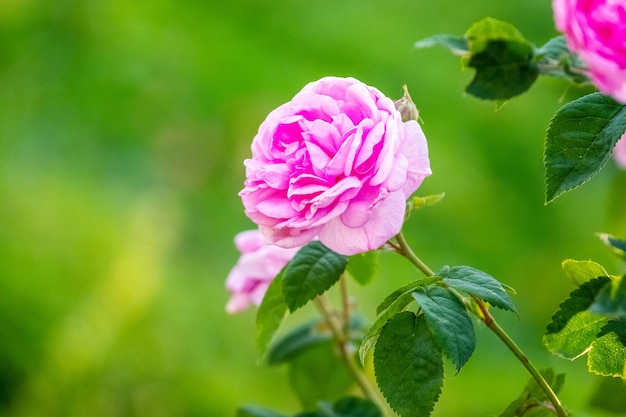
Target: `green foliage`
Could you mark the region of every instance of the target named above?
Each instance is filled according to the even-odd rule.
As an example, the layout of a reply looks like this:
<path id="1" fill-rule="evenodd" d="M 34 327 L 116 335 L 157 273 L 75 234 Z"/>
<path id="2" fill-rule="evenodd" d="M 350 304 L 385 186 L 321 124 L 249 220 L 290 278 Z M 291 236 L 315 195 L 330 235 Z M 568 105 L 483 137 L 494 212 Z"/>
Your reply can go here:
<path id="1" fill-rule="evenodd" d="M 511 403 L 499 417 L 554 417 L 555 413 L 549 400 L 545 393 L 532 377 L 527 384 L 524 390 L 518 398 Z M 555 374 L 552 369 L 542 370 L 541 374 L 556 394 L 560 392 L 565 379 L 565 374 Z"/>
<path id="2" fill-rule="evenodd" d="M 626 240 L 620 239 L 607 233 L 602 233 L 598 235 L 603 242 L 618 256 L 624 260 L 626 260 Z"/>
<path id="3" fill-rule="evenodd" d="M 564 36 L 558 36 L 551 39 L 535 52 L 539 58 L 538 65 L 540 74 L 562 78 L 567 78 L 576 83 L 584 83 L 591 82 L 582 70 L 585 66 L 578 56 L 569 50 Z"/>
<path id="4" fill-rule="evenodd" d="M 357 397 L 346 397 L 337 401 L 327 413 L 327 417 L 384 417 L 376 405 L 369 400 Z"/>
<path id="5" fill-rule="evenodd" d="M 320 241 L 313 241 L 302 248 L 286 266 L 283 273 L 283 293 L 284 299 L 291 313 L 330 288 L 334 283 L 338 281 L 345 269 L 349 258 L 338 254 L 327 248 Z"/>
<path id="6" fill-rule="evenodd" d="M 475 348 L 476 340 L 472 321 L 462 301 L 448 289 L 435 285 L 417 288 L 412 294 L 422 308 L 428 325 L 433 337 L 439 348 L 455 365 L 458 372 L 471 356 Z"/>
<path id="7" fill-rule="evenodd" d="M 442 355 L 423 315 L 417 316 L 411 312 L 403 312 L 396 315 L 387 322 L 380 333 L 374 352 L 374 367 L 379 388 L 393 409 L 402 417 L 425 417 L 429 416 L 440 394 L 444 377 Z"/>
<path id="8" fill-rule="evenodd" d="M 626 130 L 626 111 L 624 106 L 616 102 L 611 98 L 598 93 L 592 93 L 564 105 L 553 117 L 546 134 L 544 159 L 546 188 L 546 205 L 564 193 L 583 184 L 601 170 L 611 156 L 613 147 Z"/>
<path id="9" fill-rule="evenodd" d="M 442 34 L 437 34 L 439 35 L 434 35 L 416 42 L 414 46 L 417 48 L 422 48 L 431 47 L 437 45 L 443 46 L 449 49 L 453 53 L 460 55 L 465 55 L 469 52 L 467 40 L 463 37 L 458 37 L 450 35 Z"/>
<path id="10" fill-rule="evenodd" d="M 389 319 L 406 309 L 414 300 L 413 291 L 417 288 L 441 280 L 437 277 L 417 280 L 406 284 L 385 298 L 385 300 L 378 306 L 377 311 L 378 317 L 366 333 L 364 337 L 359 350 L 360 361 L 365 364 L 365 359 L 369 351 L 376 343 L 382 329 Z"/>
<path id="11" fill-rule="evenodd" d="M 555 313 L 544 337 L 544 343 L 549 350 L 556 355 L 571 360 L 578 358 L 586 353 L 588 357 L 587 362 L 589 371 L 606 376 L 616 376 L 624 378 L 626 365 L 626 281 L 621 277 L 610 277 L 603 276 L 586 281 L 570 294 L 569 298 L 562 303 L 559 310 Z"/>
<path id="12" fill-rule="evenodd" d="M 568 276 L 573 282 L 574 284 L 578 286 L 594 278 L 609 276 L 604 267 L 590 260 L 581 261 L 569 259 L 562 262 L 562 267 Z"/>
<path id="13" fill-rule="evenodd" d="M 484 272 L 468 266 L 456 266 L 452 267 L 443 267 L 436 275 L 443 277 L 443 282 L 453 288 L 481 299 L 496 307 L 509 311 L 516 312 L 515 306 L 499 281 Z"/>
<path id="14" fill-rule="evenodd" d="M 440 203 L 443 199 L 445 197 L 445 193 L 439 193 L 441 194 L 430 195 L 422 197 L 416 196 L 409 200 L 407 210 L 407 217 L 414 210 L 420 209 L 420 208 L 433 206 Z"/>
<path id="15" fill-rule="evenodd" d="M 480 99 L 495 100 L 506 100 L 525 92 L 537 79 L 539 72 L 533 46 L 514 26 L 509 23 L 491 18 L 485 18 L 471 26 L 462 38 L 449 35 L 435 35 L 417 42 L 415 47 L 429 47 L 435 45 L 441 45 L 448 48 L 454 53 L 462 56 L 466 65 L 476 70 L 475 76 L 466 88 L 467 92 Z"/>
<path id="16" fill-rule="evenodd" d="M 283 296 L 282 281 L 283 269 L 271 283 L 257 311 L 256 318 L 256 345 L 260 358 L 264 355 L 272 338 L 280 326 L 287 312 L 288 307 L 284 300 Z"/>
<path id="17" fill-rule="evenodd" d="M 344 395 L 353 384 L 352 375 L 344 364 L 338 358 L 334 341 L 330 340 L 313 344 L 292 359 L 289 364 L 289 377 L 290 385 L 305 409 L 313 409 L 319 401 L 333 401 Z"/>
<path id="18" fill-rule="evenodd" d="M 320 321 L 316 320 L 305 324 L 291 330 L 280 339 L 275 342 L 269 350 L 267 359 L 269 365 L 275 365 L 289 361 L 299 354 L 305 349 L 310 346 L 325 340 L 330 340 L 332 337 L 329 330 L 323 331 L 323 325 Z"/>
<path id="19" fill-rule="evenodd" d="M 369 251 L 354 255 L 353 255 L 348 258 L 348 262 L 346 270 L 351 277 L 357 282 L 362 285 L 367 285 L 372 281 L 378 271 L 379 265 L 378 252 L 374 251 Z"/>
<path id="20" fill-rule="evenodd" d="M 475 77 L 466 88 L 467 92 L 481 99 L 496 100 L 506 100 L 527 91 L 540 74 L 534 59 L 534 50 L 532 44 L 511 24 L 490 18 L 486 18 L 472 25 L 465 36 L 468 41 L 470 56 L 467 61 L 467 65 L 476 69 Z"/>

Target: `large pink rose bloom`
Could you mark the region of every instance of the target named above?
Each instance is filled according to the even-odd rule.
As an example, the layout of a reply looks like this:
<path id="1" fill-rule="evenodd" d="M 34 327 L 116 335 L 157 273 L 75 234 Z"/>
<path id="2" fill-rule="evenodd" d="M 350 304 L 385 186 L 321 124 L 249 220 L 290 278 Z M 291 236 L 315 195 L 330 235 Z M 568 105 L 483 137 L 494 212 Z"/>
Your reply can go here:
<path id="1" fill-rule="evenodd" d="M 626 103 L 626 1 L 622 0 L 553 0 L 553 6 L 557 28 L 564 33 L 570 49 L 578 54 L 588 64 L 590 77 L 601 92 L 611 96 L 621 103 Z"/>
<path id="2" fill-rule="evenodd" d="M 619 167 L 626 170 L 626 132 L 616 144 L 614 148 L 613 154 L 616 162 Z"/>
<path id="3" fill-rule="evenodd" d="M 326 77 L 307 85 L 289 102 L 272 111 L 261 125 L 252 143 L 252 158 L 245 161 L 246 173 L 245 187 L 240 193 L 247 216 L 257 223 L 267 242 L 287 248 L 303 245 L 316 237 L 329 248 L 341 254 L 350 255 L 378 248 L 400 231 L 404 219 L 406 200 L 431 173 L 426 138 L 416 121 L 403 122 L 392 101 L 376 89 L 352 78 Z"/>
<path id="4" fill-rule="evenodd" d="M 272 281 L 281 270 L 293 257 L 300 248 L 287 249 L 265 244 L 262 234 L 257 230 L 250 230 L 239 233 L 235 238 L 235 245 L 241 253 L 239 260 L 229 273 L 226 282 L 226 287 L 232 294 L 226 308 L 227 312 L 234 313 L 244 310 L 252 304 L 259 305 Z"/>

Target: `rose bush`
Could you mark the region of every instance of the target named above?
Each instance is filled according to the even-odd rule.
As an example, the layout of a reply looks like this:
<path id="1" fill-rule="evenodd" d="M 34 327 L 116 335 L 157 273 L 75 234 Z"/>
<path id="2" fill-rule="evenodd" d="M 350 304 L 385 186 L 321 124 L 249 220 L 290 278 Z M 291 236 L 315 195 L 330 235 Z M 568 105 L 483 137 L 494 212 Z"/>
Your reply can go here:
<path id="1" fill-rule="evenodd" d="M 298 251 L 299 247 L 288 249 L 266 244 L 261 233 L 257 229 L 241 232 L 235 236 L 235 245 L 241 253 L 238 263 L 231 269 L 226 281 L 226 287 L 232 294 L 226 306 L 227 312 L 234 313 L 244 310 L 251 304 L 259 305 L 263 298 L 272 280 L 293 257 Z"/>
<path id="2" fill-rule="evenodd" d="M 570 49 L 578 54 L 588 65 L 589 75 L 600 91 L 612 97 L 622 103 L 626 103 L 626 2 L 615 0 L 554 0 L 553 4 L 556 26 L 565 35 Z"/>
<path id="3" fill-rule="evenodd" d="M 615 159 L 617 163 L 622 169 L 626 169 L 626 132 L 617 143 L 615 146 L 613 153 Z"/>
<path id="4" fill-rule="evenodd" d="M 316 238 L 333 250 L 346 256 L 378 248 L 401 230 L 407 199 L 431 173 L 426 139 L 417 121 L 403 121 L 393 102 L 378 90 L 352 78 L 326 77 L 307 85 L 289 102 L 272 111 L 260 126 L 252 144 L 252 158 L 245 161 L 246 173 L 245 188 L 240 192 L 247 217 L 257 223 L 267 242 L 286 248 L 300 246 Z"/>

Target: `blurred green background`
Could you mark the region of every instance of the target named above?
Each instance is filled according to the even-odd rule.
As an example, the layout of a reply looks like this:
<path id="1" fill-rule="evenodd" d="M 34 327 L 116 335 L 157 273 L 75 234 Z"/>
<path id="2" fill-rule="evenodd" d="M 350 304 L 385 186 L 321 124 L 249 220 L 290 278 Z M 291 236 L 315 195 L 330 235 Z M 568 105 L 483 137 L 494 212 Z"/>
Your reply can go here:
<path id="1" fill-rule="evenodd" d="M 254 344 L 254 310 L 235 316 L 226 315 L 224 280 L 238 256 L 231 239 L 238 232 L 252 227 L 237 196 L 244 178 L 243 164 L 256 129 L 267 113 L 290 98 L 306 83 L 327 75 L 353 76 L 399 99 L 405 82 L 422 114 L 434 173 L 418 192 L 422 195 L 446 192 L 443 203 L 412 216 L 405 230 L 410 243 L 431 267 L 466 264 L 484 270 L 517 289 L 518 317 L 496 312 L 498 318 L 540 367 L 552 366 L 569 374 L 562 400 L 583 415 L 601 415 L 585 405 L 598 381 L 586 373 L 584 359 L 571 363 L 554 358 L 541 346 L 541 335 L 552 314 L 572 288 L 559 266 L 563 258 L 594 259 L 615 273 L 619 266 L 594 235 L 597 231 L 624 233 L 611 221 L 611 196 L 625 193 L 612 185 L 619 175 L 612 163 L 589 183 L 547 207 L 543 205 L 542 141 L 545 128 L 564 97 L 581 93 L 556 80 L 540 80 L 529 93 L 496 110 L 493 103 L 482 102 L 461 93 L 472 74 L 461 69 L 458 59 L 442 49 L 414 50 L 413 41 L 438 33 L 462 34 L 472 23 L 487 15 L 514 23 L 528 38 L 540 45 L 554 35 L 550 1 L 452 0 L 425 1 L 251 0 L 155 0 L 136 2 L 117 0 L 0 0 L 0 416 L 233 416 L 238 405 L 254 403 L 291 413 L 298 407 L 288 388 L 285 369 L 257 365 Z M 456 377 L 451 367 L 434 416 L 496 416 L 521 390 L 527 379 L 523 369 L 488 330 L 479 328 L 476 355 Z M 416 272 L 398 256 L 384 254 L 380 276 L 368 288 L 355 288 L 364 317 L 373 319 L 376 304 L 391 290 L 414 278 Z"/>

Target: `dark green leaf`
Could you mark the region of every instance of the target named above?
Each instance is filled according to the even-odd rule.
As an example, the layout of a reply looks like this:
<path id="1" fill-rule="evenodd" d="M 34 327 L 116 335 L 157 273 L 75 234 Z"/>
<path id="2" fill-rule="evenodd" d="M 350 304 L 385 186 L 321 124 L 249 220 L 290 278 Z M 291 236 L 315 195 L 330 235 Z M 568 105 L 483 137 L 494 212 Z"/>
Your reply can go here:
<path id="1" fill-rule="evenodd" d="M 507 407 L 507 409 L 498 417 L 554 417 L 555 413 L 550 403 L 546 394 L 533 378 L 530 379 L 521 395 Z M 545 380 L 551 387 L 557 395 L 564 384 L 565 374 L 555 374 L 552 369 L 540 371 Z"/>
<path id="2" fill-rule="evenodd" d="M 294 311 L 330 288 L 340 277 L 346 267 L 347 257 L 334 252 L 318 241 L 313 241 L 303 247 L 285 267 L 283 275 L 283 293 L 284 299 L 290 311 Z"/>
<path id="3" fill-rule="evenodd" d="M 396 290 L 386 297 L 379 305 L 376 310 L 377 314 L 379 314 L 390 307 L 397 299 L 407 293 L 410 293 L 417 288 L 424 286 L 429 285 L 438 281 L 441 281 L 441 277 L 436 276 L 428 278 L 416 280 L 408 283 Z"/>
<path id="4" fill-rule="evenodd" d="M 442 353 L 439 349 L 430 331 L 423 315 L 417 316 L 411 312 L 402 312 L 393 317 L 383 328 L 376 344 L 374 356 L 374 366 L 377 382 L 381 391 L 393 409 L 402 417 L 429 417 L 436 402 L 440 395 L 443 382 L 443 368 Z"/>
<path id="5" fill-rule="evenodd" d="M 609 234 L 602 233 L 598 235 L 603 242 L 617 255 L 622 259 L 626 260 L 626 240 L 620 239 L 616 237 Z"/>
<path id="6" fill-rule="evenodd" d="M 383 417 L 381 412 L 373 402 L 367 399 L 355 397 L 346 397 L 337 401 L 334 405 L 332 409 L 333 414 L 330 414 L 334 417 Z"/>
<path id="7" fill-rule="evenodd" d="M 359 353 L 361 363 L 365 363 L 365 360 L 369 351 L 375 344 L 379 336 L 381 330 L 390 318 L 394 316 L 398 313 L 405 310 L 414 300 L 412 293 L 416 288 L 442 280 L 438 277 L 432 277 L 430 278 L 417 280 L 405 285 L 391 294 L 378 306 L 377 311 L 378 317 L 366 333 L 360 346 Z"/>
<path id="8" fill-rule="evenodd" d="M 531 43 L 511 24 L 491 18 L 486 18 L 474 24 L 465 35 L 471 55 L 467 65 L 476 69 L 475 77 L 466 88 L 467 92 L 481 99 L 498 100 L 505 100 L 520 94 L 527 90 L 534 82 L 538 76 L 539 71 L 534 60 L 534 49 Z"/>
<path id="9" fill-rule="evenodd" d="M 570 79 L 572 81 L 576 83 L 586 83 L 590 82 L 589 78 L 585 75 L 585 64 L 580 60 L 578 56 L 569 50 L 564 36 L 559 36 L 549 40 L 549 41 L 536 51 L 536 55 L 540 57 L 538 64 L 540 74 L 544 75 Z"/>
<path id="10" fill-rule="evenodd" d="M 590 306 L 589 311 L 611 317 L 612 318 L 626 318 L 626 280 L 621 277 L 618 277 L 611 280 L 611 284 L 604 287 L 599 291 L 592 305 Z"/>
<path id="11" fill-rule="evenodd" d="M 270 349 L 268 355 L 268 363 L 271 365 L 276 365 L 290 360 L 311 345 L 318 343 L 324 340 L 330 340 L 332 337 L 330 333 L 324 329 L 319 321 L 314 321 L 302 325 L 292 330 L 275 343 Z"/>
<path id="12" fill-rule="evenodd" d="M 286 417 L 285 415 L 277 413 L 271 410 L 254 406 L 245 406 L 240 408 L 239 408 L 237 412 L 236 417 Z"/>
<path id="13" fill-rule="evenodd" d="M 457 373 L 471 356 L 475 348 L 476 340 L 472 321 L 463 304 L 456 296 L 447 289 L 439 286 L 430 286 L 416 289 L 413 295 L 423 310 L 425 317 L 434 339 L 440 349 L 456 365 Z"/>
<path id="14" fill-rule="evenodd" d="M 304 353 L 293 358 L 289 365 L 289 378 L 291 386 L 305 409 L 314 409 L 318 401 L 334 401 L 344 395 L 353 384 L 352 376 L 336 353 L 334 341 L 326 341 L 309 346 Z"/>
<path id="15" fill-rule="evenodd" d="M 509 311 L 515 312 L 515 306 L 499 281 L 484 272 L 468 266 L 455 266 L 439 272 L 438 275 L 443 276 L 443 282 L 453 288 L 464 292 L 470 295 L 480 298 L 494 306 Z"/>
<path id="16" fill-rule="evenodd" d="M 438 34 L 421 40 L 416 42 L 415 45 L 416 48 L 420 48 L 431 47 L 437 45 L 443 46 L 449 49 L 453 53 L 458 55 L 462 55 L 468 53 L 468 47 L 466 39 L 462 37 L 455 36 L 443 34 Z"/>
<path id="17" fill-rule="evenodd" d="M 371 282 L 378 271 L 379 264 L 378 259 L 378 252 L 374 251 L 370 251 L 354 255 L 353 255 L 348 258 L 348 263 L 346 269 L 349 274 L 361 285 L 366 285 Z"/>
<path id="18" fill-rule="evenodd" d="M 583 184 L 602 169 L 610 157 L 615 144 L 626 130 L 626 111 L 623 105 L 616 102 L 611 98 L 598 93 L 593 93 L 573 101 L 563 106 L 553 118 L 547 131 L 544 160 L 546 183 L 546 204 L 554 200 L 562 194 Z"/>
<path id="19" fill-rule="evenodd" d="M 598 293 L 605 287 L 610 286 L 610 279 L 607 277 L 598 277 L 584 283 L 578 288 L 570 293 L 568 299 L 561 303 L 557 312 L 552 317 L 552 322 L 547 326 L 547 334 L 561 332 L 566 326 L 568 322 L 578 313 L 583 312 L 589 308 L 593 303 Z"/>
<path id="20" fill-rule="evenodd" d="M 585 282 L 597 277 L 609 276 L 602 266 L 592 261 L 578 261 L 569 259 L 562 262 L 562 267 L 569 277 L 577 286 L 581 285 Z"/>
<path id="21" fill-rule="evenodd" d="M 282 279 L 283 269 L 270 285 L 257 311 L 256 318 L 256 345 L 260 358 L 264 355 L 271 340 L 275 333 L 278 329 L 284 318 L 287 311 L 287 306 L 283 298 Z"/>

